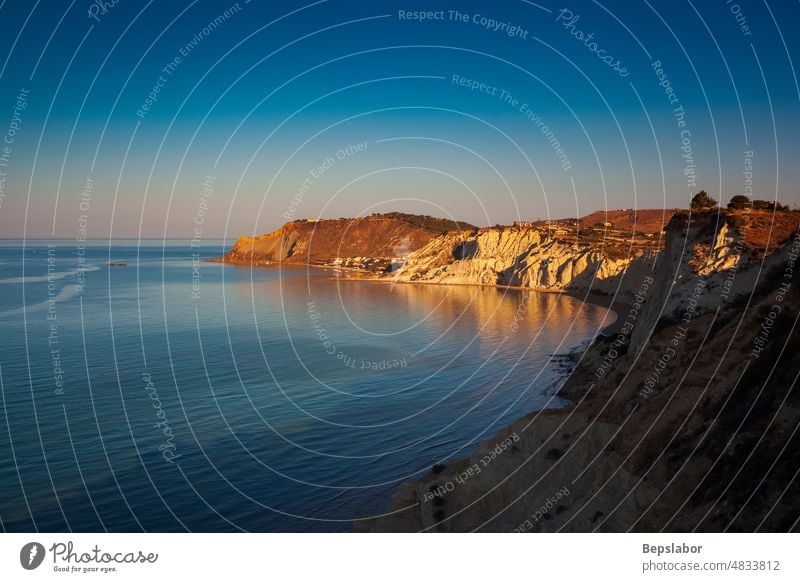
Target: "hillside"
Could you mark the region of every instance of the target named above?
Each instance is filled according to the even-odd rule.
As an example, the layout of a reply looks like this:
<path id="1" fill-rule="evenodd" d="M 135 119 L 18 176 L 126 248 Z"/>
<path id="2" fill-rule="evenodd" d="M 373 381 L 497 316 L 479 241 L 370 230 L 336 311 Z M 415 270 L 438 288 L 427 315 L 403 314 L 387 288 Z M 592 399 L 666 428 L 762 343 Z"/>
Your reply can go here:
<path id="1" fill-rule="evenodd" d="M 426 216 L 393 213 L 348 219 L 297 220 L 286 224 L 276 231 L 256 237 L 240 236 L 231 250 L 220 261 L 247 265 L 300 264 L 322 265 L 335 263 L 337 259 L 364 259 L 390 261 L 394 258 L 404 258 L 411 252 L 423 246 L 439 234 L 448 230 L 475 229 L 472 225 Z"/>
<path id="2" fill-rule="evenodd" d="M 622 210 L 596 211 L 581 218 L 579 223 L 583 226 L 589 226 L 600 225 L 607 222 L 611 224 L 610 228 L 629 233 L 635 232 L 648 234 L 655 234 L 665 229 L 671 218 L 680 209 L 624 209 Z"/>

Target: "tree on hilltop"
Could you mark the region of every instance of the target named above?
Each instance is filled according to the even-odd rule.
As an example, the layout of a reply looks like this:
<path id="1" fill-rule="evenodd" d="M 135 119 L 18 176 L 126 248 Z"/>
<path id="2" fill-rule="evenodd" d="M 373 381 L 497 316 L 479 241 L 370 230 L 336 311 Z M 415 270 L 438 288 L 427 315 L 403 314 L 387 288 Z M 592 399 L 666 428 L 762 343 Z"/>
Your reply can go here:
<path id="1" fill-rule="evenodd" d="M 778 201 L 755 199 L 751 199 L 747 196 L 743 195 L 734 195 L 731 199 L 727 206 L 730 209 L 742 209 L 748 207 L 752 208 L 754 210 L 762 210 L 774 212 L 786 212 L 790 211 L 790 207 L 781 203 Z"/>
<path id="2" fill-rule="evenodd" d="M 741 209 L 751 205 L 752 204 L 748 196 L 739 194 L 741 195 L 735 195 L 732 197 L 727 205 L 728 208 L 733 209 Z"/>
<path id="3" fill-rule="evenodd" d="M 698 210 L 708 208 L 712 208 L 717 206 L 717 201 L 712 198 L 706 191 L 702 190 L 692 198 L 691 203 L 691 210 Z"/>

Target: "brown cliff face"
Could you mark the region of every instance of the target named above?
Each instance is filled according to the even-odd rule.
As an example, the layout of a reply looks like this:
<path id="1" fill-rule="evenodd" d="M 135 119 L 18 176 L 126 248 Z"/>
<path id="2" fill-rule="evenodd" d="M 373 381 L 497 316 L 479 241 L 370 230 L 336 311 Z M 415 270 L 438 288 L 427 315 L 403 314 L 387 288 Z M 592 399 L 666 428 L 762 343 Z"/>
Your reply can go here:
<path id="1" fill-rule="evenodd" d="M 315 220 L 301 220 L 290 222 L 274 232 L 255 237 L 240 236 L 231 251 L 220 260 L 231 263 L 268 265 L 273 264 L 329 264 L 337 258 L 401 258 L 426 244 L 437 235 L 448 230 L 473 229 L 469 224 L 422 216 L 394 213 L 353 219 Z"/>

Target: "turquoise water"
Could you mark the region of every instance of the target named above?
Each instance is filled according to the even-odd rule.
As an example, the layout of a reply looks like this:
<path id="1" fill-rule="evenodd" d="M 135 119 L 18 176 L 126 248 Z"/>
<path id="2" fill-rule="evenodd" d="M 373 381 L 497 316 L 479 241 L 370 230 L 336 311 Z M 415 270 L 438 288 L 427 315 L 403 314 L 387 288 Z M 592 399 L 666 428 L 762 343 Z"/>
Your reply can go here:
<path id="1" fill-rule="evenodd" d="M 225 243 L 215 240 L 192 250 L 186 241 L 119 241 L 80 248 L 69 241 L 0 241 L 0 374 L 4 415 L 0 416 L 0 517 L 4 531 L 335 531 L 351 529 L 352 519 L 381 513 L 398 484 L 429 471 L 431 466 L 468 453 L 476 443 L 530 410 L 564 404 L 552 393 L 565 372 L 563 362 L 551 355 L 575 349 L 610 321 L 604 309 L 563 296 L 487 288 L 402 285 L 339 280 L 329 271 L 302 268 L 254 269 L 199 261 L 222 254 Z"/>

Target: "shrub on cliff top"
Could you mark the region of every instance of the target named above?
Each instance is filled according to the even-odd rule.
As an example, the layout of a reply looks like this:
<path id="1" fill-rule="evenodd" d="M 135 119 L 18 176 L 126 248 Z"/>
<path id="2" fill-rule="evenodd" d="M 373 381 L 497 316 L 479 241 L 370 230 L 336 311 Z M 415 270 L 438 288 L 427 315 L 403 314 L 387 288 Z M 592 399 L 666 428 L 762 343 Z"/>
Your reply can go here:
<path id="1" fill-rule="evenodd" d="M 708 208 L 712 208 L 717 206 L 717 201 L 711 197 L 708 193 L 702 190 L 692 198 L 691 203 L 691 210 L 698 210 Z"/>
<path id="2" fill-rule="evenodd" d="M 755 210 L 765 210 L 770 211 L 785 212 L 790 210 L 789 205 L 784 205 L 777 201 L 773 201 L 754 199 L 752 200 L 748 197 L 744 195 L 734 195 L 731 199 L 727 206 L 730 209 L 743 209 L 749 207 Z"/>
<path id="3" fill-rule="evenodd" d="M 745 195 L 734 195 L 730 200 L 727 206 L 728 208 L 737 209 L 741 209 L 751 205 L 750 198 Z"/>

